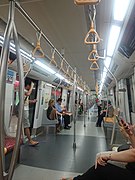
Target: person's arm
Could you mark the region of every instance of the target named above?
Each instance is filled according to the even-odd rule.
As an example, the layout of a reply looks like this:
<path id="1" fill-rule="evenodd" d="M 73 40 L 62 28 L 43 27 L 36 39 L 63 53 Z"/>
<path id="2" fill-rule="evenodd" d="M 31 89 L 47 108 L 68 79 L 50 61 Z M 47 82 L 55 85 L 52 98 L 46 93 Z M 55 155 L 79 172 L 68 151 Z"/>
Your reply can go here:
<path id="1" fill-rule="evenodd" d="M 133 149 L 135 148 L 119 152 L 111 151 L 113 152 L 108 151 L 110 152 L 106 152 L 100 153 L 96 159 L 95 166 L 96 169 L 97 165 L 98 164 L 104 166 L 106 165 L 107 161 L 111 160 L 110 161 L 124 162 L 128 163 L 129 162 L 135 162 L 135 149 Z"/>
<path id="2" fill-rule="evenodd" d="M 61 113 L 56 110 L 57 115 L 62 115 L 62 113 Z"/>
<path id="3" fill-rule="evenodd" d="M 127 136 L 130 141 L 133 148 L 135 148 L 135 125 L 131 125 L 127 123 L 123 120 L 121 120 L 120 124 L 123 129 L 127 135 Z"/>
<path id="4" fill-rule="evenodd" d="M 37 99 L 32 99 L 34 100 L 29 100 L 29 103 L 33 104 L 37 102 Z"/>
<path id="5" fill-rule="evenodd" d="M 33 86 L 34 88 L 34 83 L 32 81 L 31 86 L 28 92 L 25 92 L 26 97 L 27 96 L 31 96 L 30 95 L 32 92 Z"/>

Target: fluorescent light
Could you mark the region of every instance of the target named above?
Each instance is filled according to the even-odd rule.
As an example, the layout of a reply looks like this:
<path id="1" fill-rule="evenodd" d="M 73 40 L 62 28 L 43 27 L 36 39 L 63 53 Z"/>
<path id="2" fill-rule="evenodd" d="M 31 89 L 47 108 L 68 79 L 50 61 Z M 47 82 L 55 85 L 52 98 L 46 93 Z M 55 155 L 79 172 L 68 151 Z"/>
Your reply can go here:
<path id="1" fill-rule="evenodd" d="M 32 61 L 32 55 L 26 52 L 22 49 L 20 49 L 21 55 L 22 56 L 29 60 L 30 61 Z M 15 43 L 14 45 L 11 41 L 10 44 L 10 50 L 14 51 L 15 52 L 16 52 L 15 45 Z M 0 40 L 1 38 L 0 43 L 3 44 L 4 37 L 0 36 Z"/>
<path id="2" fill-rule="evenodd" d="M 78 86 L 77 85 L 77 89 L 83 92 L 84 90 Z"/>
<path id="3" fill-rule="evenodd" d="M 52 87 L 56 87 L 52 85 L 53 84 L 46 83 L 47 86 Z"/>
<path id="4" fill-rule="evenodd" d="M 107 56 L 112 56 L 114 52 L 116 45 L 120 32 L 120 27 L 115 25 L 112 25 L 110 32 L 108 43 L 107 52 Z"/>
<path id="5" fill-rule="evenodd" d="M 111 58 L 110 57 L 106 57 L 106 59 L 104 60 L 104 64 L 108 69 L 109 67 L 111 62 Z"/>
<path id="6" fill-rule="evenodd" d="M 55 74 L 56 72 L 50 68 L 49 67 L 38 60 L 36 60 L 35 63 L 36 64 L 46 70 L 52 74 Z"/>
<path id="7" fill-rule="evenodd" d="M 65 78 L 63 76 L 58 73 L 55 74 L 59 79 L 64 80 Z"/>
<path id="8" fill-rule="evenodd" d="M 126 14 L 127 10 L 129 6 L 129 4 L 131 0 L 122 0 L 124 1 L 120 0 L 115 0 L 114 7 L 114 20 L 121 21 L 123 21 Z"/>

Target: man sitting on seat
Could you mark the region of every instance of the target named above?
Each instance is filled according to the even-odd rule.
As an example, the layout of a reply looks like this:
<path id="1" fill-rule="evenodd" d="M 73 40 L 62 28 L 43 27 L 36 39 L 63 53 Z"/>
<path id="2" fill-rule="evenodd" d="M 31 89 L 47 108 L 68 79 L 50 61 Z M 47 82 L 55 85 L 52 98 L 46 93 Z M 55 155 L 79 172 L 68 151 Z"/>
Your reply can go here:
<path id="1" fill-rule="evenodd" d="M 58 98 L 57 102 L 55 106 L 56 110 L 59 112 L 58 116 L 60 119 L 61 114 L 64 119 L 64 129 L 70 129 L 70 125 L 69 127 L 70 121 L 70 117 L 68 113 L 67 111 L 66 113 L 65 109 L 63 110 L 61 106 L 62 100 L 61 98 Z"/>

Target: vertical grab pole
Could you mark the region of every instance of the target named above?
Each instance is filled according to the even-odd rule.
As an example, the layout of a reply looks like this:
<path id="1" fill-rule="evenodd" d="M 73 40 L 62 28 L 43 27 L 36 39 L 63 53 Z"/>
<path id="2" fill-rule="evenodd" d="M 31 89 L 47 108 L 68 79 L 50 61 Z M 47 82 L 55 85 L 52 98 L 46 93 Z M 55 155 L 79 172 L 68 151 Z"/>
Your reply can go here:
<path id="1" fill-rule="evenodd" d="M 2 50 L 0 64 L 1 62 L 0 81 L 0 102 L 1 106 L 0 111 L 0 130 L 1 128 L 0 135 L 0 148 L 1 146 L 0 153 L 0 179 L 2 180 L 4 179 L 11 180 L 12 178 L 13 173 L 18 152 L 20 139 L 21 134 L 22 116 L 23 112 L 24 90 L 23 66 L 21 58 L 20 49 L 18 42 L 18 38 L 17 33 L 14 22 L 15 6 L 15 2 L 14 0 L 10 0 L 9 8 L 9 12 L 8 21 L 4 35 L 4 39 L 3 46 Z M 12 31 L 13 33 L 13 34 L 15 42 L 17 59 L 17 63 L 19 76 L 20 85 L 19 86 L 19 101 L 20 99 L 19 111 L 18 124 L 16 136 L 16 143 L 14 148 L 12 157 L 8 174 L 7 173 L 4 177 L 5 166 L 4 168 L 4 160 L 5 162 L 4 155 L 4 128 L 5 108 L 5 101 L 6 81 L 7 67 L 7 63 L 9 56 L 9 52 L 10 38 Z"/>
<path id="2" fill-rule="evenodd" d="M 10 38 L 13 26 L 13 12 L 11 11 L 12 7 L 12 4 L 10 4 L 9 14 L 8 18 L 8 22 L 5 30 L 4 37 L 3 45 L 2 49 L 0 62 L 1 66 L 0 75 L 0 102 L 1 106 L 0 111 L 0 179 L 3 180 L 4 177 L 3 172 L 5 171 L 4 162 L 5 161 L 4 154 L 4 125 L 5 107 L 5 98 L 6 84 L 7 66 L 8 59 L 9 55 L 9 48 Z"/>
<path id="3" fill-rule="evenodd" d="M 12 157 L 9 170 L 8 180 L 11 180 L 12 178 L 15 167 L 15 163 L 16 163 L 19 151 L 20 141 L 22 129 L 22 119 L 23 115 L 24 99 L 24 77 L 23 68 L 23 64 L 21 56 L 20 47 L 18 37 L 17 31 L 14 23 L 14 27 L 13 32 L 16 49 L 17 61 L 17 62 L 19 78 L 19 83 L 20 81 L 19 86 L 19 114 L 17 127 L 16 138 L 16 143 L 14 148 Z M 14 7 L 13 10 L 14 12 Z M 12 3 L 14 3 L 13 1 Z"/>
<path id="4" fill-rule="evenodd" d="M 116 78 L 113 74 L 105 65 L 104 63 L 104 65 L 107 70 L 113 77 L 115 81 L 116 85 L 116 108 L 118 108 L 118 82 Z M 113 124 L 113 128 L 112 132 L 110 145 L 114 144 L 113 143 L 115 131 L 116 125 L 116 123 Z"/>
<path id="5" fill-rule="evenodd" d="M 84 121 L 84 127 L 86 127 L 85 115 L 86 103 L 85 90 L 85 85 L 84 85 L 83 98 L 83 109 Z"/>
<path id="6" fill-rule="evenodd" d="M 75 67 L 74 79 L 73 88 L 72 101 L 72 110 L 73 114 L 74 128 L 74 137 L 73 144 L 73 148 L 76 148 L 76 119 L 75 106 L 75 99 L 76 85 L 76 69 Z M 78 112 L 77 111 L 77 113 L 78 113 Z"/>

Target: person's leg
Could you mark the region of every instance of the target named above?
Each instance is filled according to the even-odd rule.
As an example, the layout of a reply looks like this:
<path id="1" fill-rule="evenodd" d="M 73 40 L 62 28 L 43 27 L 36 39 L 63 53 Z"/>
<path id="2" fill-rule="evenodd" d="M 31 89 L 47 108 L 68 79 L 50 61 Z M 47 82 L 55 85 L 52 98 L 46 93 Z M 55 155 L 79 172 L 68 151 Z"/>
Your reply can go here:
<path id="1" fill-rule="evenodd" d="M 68 126 L 70 122 L 70 117 L 69 116 L 65 114 L 63 117 L 64 119 L 64 129 L 70 129 L 70 127 L 68 127 Z"/>
<path id="2" fill-rule="evenodd" d="M 96 180 L 112 180 L 117 179 L 121 180 L 126 179 L 133 179 L 135 175 L 135 174 L 134 174 L 130 171 L 126 169 L 124 169 L 114 165 L 108 163 L 108 164 L 104 166 L 101 166 L 99 165 L 96 170 L 95 167 L 96 166 L 92 166 L 88 171 L 83 174 L 73 178 L 69 179 L 70 180 L 90 180 L 88 179 L 93 180 L 91 179 Z"/>
<path id="3" fill-rule="evenodd" d="M 100 125 L 101 120 L 102 122 L 101 117 L 102 119 L 101 115 L 100 115 L 97 120 L 96 125 L 98 128 Z"/>
<path id="4" fill-rule="evenodd" d="M 99 117 L 96 125 L 99 127 L 101 127 L 102 122 L 104 117 L 105 117 L 106 113 L 107 112 L 103 112 Z"/>
<path id="5" fill-rule="evenodd" d="M 25 135 L 27 136 L 28 140 L 31 145 L 36 145 L 39 143 L 37 141 L 33 141 L 30 134 L 30 128 L 29 130 L 30 125 L 29 120 L 29 111 L 28 110 L 24 110 L 24 119 L 23 123 Z"/>

